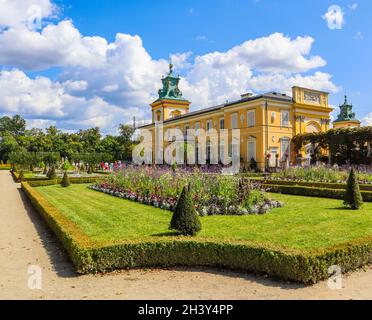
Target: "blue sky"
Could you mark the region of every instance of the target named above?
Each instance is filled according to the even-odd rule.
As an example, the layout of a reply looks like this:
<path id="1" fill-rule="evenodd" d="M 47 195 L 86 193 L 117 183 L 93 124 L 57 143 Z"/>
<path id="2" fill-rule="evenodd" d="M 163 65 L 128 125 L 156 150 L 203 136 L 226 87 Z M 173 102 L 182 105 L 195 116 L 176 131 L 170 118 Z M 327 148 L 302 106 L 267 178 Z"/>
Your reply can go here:
<path id="1" fill-rule="evenodd" d="M 50 78 L 52 83 L 47 86 L 53 95 L 55 83 L 68 95 L 57 107 L 60 112 L 54 112 L 46 108 L 44 114 L 40 109 L 34 115 L 30 106 L 19 107 L 35 125 L 59 124 L 68 130 L 95 124 L 90 120 L 102 116 L 92 108 L 89 119 L 70 111 L 66 111 L 60 104 L 74 102 L 67 109 L 84 108 L 84 103 L 90 106 L 98 101 L 98 109 L 113 108 L 106 111 L 129 118 L 135 112 L 139 118 L 148 118 L 148 110 L 144 110 L 160 85 L 159 79 L 171 55 L 187 53 L 176 66 L 180 74 L 185 77 L 185 94 L 189 92 L 194 100 L 194 108 L 206 107 L 224 98 L 233 99 L 239 91 L 251 90 L 255 92 L 282 89 L 287 91 L 286 80 L 292 84 L 294 78 L 301 76 L 301 84 L 319 85 L 320 89 L 331 91 L 331 103 L 336 106 L 343 102 L 343 95 L 347 93 L 359 118 L 372 125 L 372 104 L 370 100 L 372 64 L 370 56 L 372 49 L 372 1 L 366 0 L 347 1 L 343 0 L 328 1 L 320 0 L 212 0 L 155 1 L 145 0 L 130 1 L 116 0 L 93 0 L 87 1 L 57 0 L 52 2 L 54 9 L 43 15 L 44 29 L 47 23 L 57 25 L 64 21 L 70 21 L 72 25 L 60 32 L 70 33 L 70 29 L 78 31 L 82 37 L 98 37 L 107 41 L 108 45 L 116 42 L 118 33 L 133 36 L 137 35 L 141 42 L 125 39 L 118 45 L 114 55 L 116 65 L 126 60 L 141 65 L 141 59 L 133 59 L 126 56 L 144 54 L 143 49 L 151 60 L 126 75 L 129 66 L 123 66 L 122 74 L 99 70 L 100 78 L 94 79 L 97 72 L 94 59 L 90 62 L 88 55 L 82 57 L 90 64 L 81 66 L 74 57 L 64 57 L 54 38 L 48 35 L 45 40 L 55 45 L 56 55 L 62 58 L 53 60 L 53 50 L 46 45 L 35 48 L 39 58 L 34 67 L 24 60 L 31 61 L 36 57 L 25 58 L 25 53 L 8 51 L 0 54 L 0 70 L 18 70 L 24 72 L 31 87 L 32 80 L 39 76 Z M 312 62 L 310 67 L 301 66 L 284 68 L 290 64 L 291 53 L 278 62 L 280 71 L 271 69 L 276 57 L 251 52 L 257 45 L 244 49 L 236 49 L 240 58 L 227 61 L 232 70 L 228 72 L 226 65 L 217 70 L 215 60 L 209 77 L 229 78 L 229 82 L 244 80 L 244 72 L 252 77 L 252 81 L 229 88 L 219 96 L 224 85 L 223 80 L 203 86 L 208 81 L 208 69 L 201 64 L 210 62 L 210 55 L 215 52 L 224 53 L 217 61 L 225 61 L 229 51 L 251 40 L 263 39 L 262 43 L 272 43 L 269 37 L 274 34 L 283 34 L 277 40 L 278 51 L 287 38 L 294 43 L 297 38 L 312 37 L 309 51 L 299 55 L 308 60 L 316 56 L 324 62 Z M 338 5 L 343 12 L 341 29 L 330 29 L 324 17 L 331 5 Z M 281 85 L 263 84 L 268 74 L 280 77 Z M 96 122 L 108 130 L 118 124 L 111 119 Z M 74 88 L 80 84 L 80 90 L 66 90 L 66 81 L 75 82 Z M 260 60 L 257 65 L 243 59 L 247 56 L 245 50 L 249 50 L 248 58 Z M 141 86 L 137 82 L 145 79 L 156 83 Z M 49 0 L 38 0 L 46 11 Z M 13 59 L 1 59 L 1 54 L 9 54 L 13 54 Z M 0 113 L 10 113 L 10 106 L 0 108 Z M 233 64 L 235 60 L 238 65 L 248 64 L 244 71 Z M 317 76 L 325 80 L 325 74 L 330 76 L 322 85 Z M 139 80 L 133 73 L 143 73 Z M 265 63 L 265 58 L 271 67 L 269 72 Z M 208 99 L 202 96 L 208 88 Z M 120 83 L 123 74 L 127 83 Z M 40 59 L 45 59 L 45 65 L 40 65 Z M 128 88 L 134 88 L 135 94 L 131 94 Z M 235 79 L 234 72 L 235 66 L 238 74 Z M 139 51 L 131 51 L 134 45 Z M 199 97 L 195 92 L 200 88 Z M 54 99 L 48 97 L 48 103 Z M 115 68 L 110 61 L 110 68 Z"/>

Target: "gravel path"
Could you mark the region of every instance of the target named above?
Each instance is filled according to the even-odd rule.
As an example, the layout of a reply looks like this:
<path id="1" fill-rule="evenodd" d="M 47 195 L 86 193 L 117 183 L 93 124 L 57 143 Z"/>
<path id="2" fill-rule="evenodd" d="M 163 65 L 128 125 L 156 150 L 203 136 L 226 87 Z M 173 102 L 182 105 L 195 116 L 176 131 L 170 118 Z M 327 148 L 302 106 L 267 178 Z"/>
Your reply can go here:
<path id="1" fill-rule="evenodd" d="M 271 280 L 267 278 L 244 274 L 210 269 L 190 269 L 180 268 L 169 270 L 137 270 L 117 272 L 104 275 L 97 275 L 79 276 L 75 273 L 71 264 L 59 244 L 19 189 L 19 185 L 14 183 L 9 172 L 0 170 L 0 299 L 372 299 L 372 267 L 349 275 L 345 275 L 343 279 L 343 290 L 332 290 L 327 287 L 327 283 L 323 282 L 310 287 Z M 42 289 L 29 289 L 28 284 L 32 275 L 27 273 L 38 269 L 29 269 L 29 266 L 39 266 L 42 274 Z"/>

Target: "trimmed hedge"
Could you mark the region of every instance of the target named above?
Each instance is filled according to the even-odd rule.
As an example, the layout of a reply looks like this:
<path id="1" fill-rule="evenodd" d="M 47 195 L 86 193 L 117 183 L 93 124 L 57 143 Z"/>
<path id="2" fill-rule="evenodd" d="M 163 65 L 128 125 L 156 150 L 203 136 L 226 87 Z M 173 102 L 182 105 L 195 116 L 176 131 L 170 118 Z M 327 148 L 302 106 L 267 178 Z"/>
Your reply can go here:
<path id="1" fill-rule="evenodd" d="M 158 238 L 130 241 L 123 241 L 123 243 L 95 243 L 80 230 L 78 226 L 61 213 L 26 182 L 22 182 L 22 188 L 36 209 L 43 217 L 49 226 L 55 233 L 66 249 L 79 273 L 102 272 L 125 268 L 152 267 L 195 266 L 222 267 L 236 270 L 267 274 L 273 277 L 310 284 L 328 278 L 328 266 L 339 265 L 344 272 L 351 271 L 368 264 L 372 262 L 372 237 L 356 240 L 327 249 L 311 250 L 303 251 L 299 250 L 278 248 L 255 243 L 211 240 L 199 238 L 180 237 Z"/>
<path id="2" fill-rule="evenodd" d="M 47 186 L 56 185 L 58 184 L 58 180 L 56 179 L 52 180 L 47 180 L 35 181 L 31 181 L 27 183 L 32 187 L 38 187 Z"/>
<path id="3" fill-rule="evenodd" d="M 346 189 L 346 183 L 334 183 L 312 182 L 306 182 L 282 180 L 265 180 L 264 182 L 265 184 L 276 185 L 283 185 L 294 186 L 292 185 L 299 186 L 312 187 L 330 189 Z M 360 184 L 360 190 L 365 191 L 371 191 L 372 193 L 372 184 Z"/>
<path id="4" fill-rule="evenodd" d="M 294 185 L 290 186 L 286 185 L 282 185 L 266 184 L 266 183 L 262 185 L 270 192 L 279 193 L 293 195 L 305 196 L 325 198 L 338 199 L 344 199 L 346 190 L 340 189 L 333 189 L 310 187 L 298 186 Z M 363 197 L 363 201 L 368 202 L 372 202 L 372 192 L 368 191 L 361 191 L 362 197 Z"/>
<path id="5" fill-rule="evenodd" d="M 55 184 L 61 184 L 63 178 L 60 177 L 56 179 L 40 178 L 25 178 L 24 181 L 32 183 L 32 186 L 36 187 L 39 186 L 47 186 Z M 95 183 L 99 180 L 103 178 L 101 177 L 70 177 L 69 179 L 71 184 L 84 184 Z M 12 175 L 15 182 L 19 182 L 19 173 L 17 172 L 12 172 Z"/>

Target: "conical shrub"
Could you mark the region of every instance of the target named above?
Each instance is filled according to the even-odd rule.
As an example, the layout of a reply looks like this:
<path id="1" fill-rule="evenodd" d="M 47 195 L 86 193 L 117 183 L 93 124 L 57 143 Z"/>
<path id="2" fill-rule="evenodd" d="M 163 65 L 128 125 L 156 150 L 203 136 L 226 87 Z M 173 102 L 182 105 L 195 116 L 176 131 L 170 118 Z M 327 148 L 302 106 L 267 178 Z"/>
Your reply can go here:
<path id="1" fill-rule="evenodd" d="M 189 236 L 195 236 L 201 229 L 201 223 L 198 215 L 195 209 L 193 201 L 191 197 L 189 187 L 185 186 L 182 192 L 175 209 L 170 225 L 170 229 L 179 231 L 182 235 Z"/>
<path id="2" fill-rule="evenodd" d="M 67 172 L 64 172 L 64 174 L 61 184 L 62 187 L 69 187 L 71 183 L 70 182 Z"/>
<path id="3" fill-rule="evenodd" d="M 363 199 L 361 194 L 359 185 L 357 175 L 354 169 L 355 168 L 352 168 L 347 182 L 347 189 L 345 195 L 345 199 L 344 204 L 354 210 L 357 210 L 361 208 L 363 204 Z"/>
<path id="4" fill-rule="evenodd" d="M 56 179 L 57 178 L 56 171 L 54 166 L 52 166 L 49 172 L 48 177 L 50 180 Z"/>
<path id="5" fill-rule="evenodd" d="M 18 178 L 18 182 L 20 182 L 24 181 L 24 177 L 25 179 L 24 175 L 24 171 L 22 169 L 21 171 Z"/>

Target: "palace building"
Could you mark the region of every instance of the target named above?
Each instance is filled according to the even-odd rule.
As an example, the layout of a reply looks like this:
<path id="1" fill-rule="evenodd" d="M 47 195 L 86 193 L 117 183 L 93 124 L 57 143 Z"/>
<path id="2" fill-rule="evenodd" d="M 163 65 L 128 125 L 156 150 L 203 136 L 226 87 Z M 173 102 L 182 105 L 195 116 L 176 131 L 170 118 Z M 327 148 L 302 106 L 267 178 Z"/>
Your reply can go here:
<path id="1" fill-rule="evenodd" d="M 159 92 L 159 98 L 151 104 L 152 112 L 152 123 L 140 128 L 152 130 L 153 140 L 155 140 L 155 122 L 163 122 L 164 130 L 177 128 L 186 133 L 188 129 L 214 129 L 218 131 L 222 129 L 240 129 L 240 146 L 241 162 L 248 164 L 252 158 L 258 163 L 258 167 L 262 169 L 268 166 L 273 167 L 285 163 L 295 163 L 297 159 L 291 144 L 292 137 L 301 133 L 323 132 L 330 129 L 330 115 L 333 110 L 328 103 L 328 93 L 307 88 L 293 87 L 292 97 L 276 92 L 271 92 L 259 95 L 243 94 L 239 100 L 196 111 L 190 113 L 190 106 L 191 102 L 184 98 L 179 88 L 180 77 L 174 76 L 172 64 L 170 68 L 168 75 L 162 79 L 163 87 Z"/>

